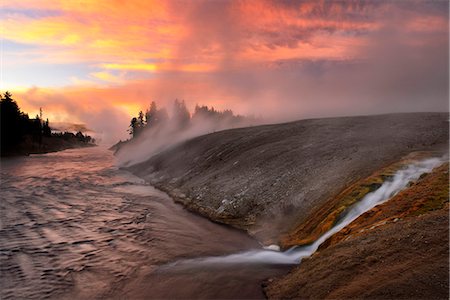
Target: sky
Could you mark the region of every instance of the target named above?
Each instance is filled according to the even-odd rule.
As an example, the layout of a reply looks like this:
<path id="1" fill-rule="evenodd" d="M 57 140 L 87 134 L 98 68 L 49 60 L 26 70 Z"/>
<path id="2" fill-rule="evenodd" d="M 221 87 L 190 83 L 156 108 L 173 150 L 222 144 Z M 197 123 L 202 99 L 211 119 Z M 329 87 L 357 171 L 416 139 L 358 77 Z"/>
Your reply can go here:
<path id="1" fill-rule="evenodd" d="M 236 113 L 260 116 L 272 122 L 318 117 L 425 111 L 448 111 L 448 89 L 449 1 L 269 1 L 265 0 L 235 1 L 211 1 L 87 0 L 70 1 L 56 0 L 2 0 L 0 5 L 1 39 L 1 91 L 10 91 L 24 112 L 35 115 L 41 106 L 51 122 L 83 123 L 105 142 L 126 138 L 130 118 L 148 107 L 151 101 L 168 108 L 176 98 L 185 100 L 191 111 L 196 104 L 210 105 L 218 109 L 231 109 Z"/>

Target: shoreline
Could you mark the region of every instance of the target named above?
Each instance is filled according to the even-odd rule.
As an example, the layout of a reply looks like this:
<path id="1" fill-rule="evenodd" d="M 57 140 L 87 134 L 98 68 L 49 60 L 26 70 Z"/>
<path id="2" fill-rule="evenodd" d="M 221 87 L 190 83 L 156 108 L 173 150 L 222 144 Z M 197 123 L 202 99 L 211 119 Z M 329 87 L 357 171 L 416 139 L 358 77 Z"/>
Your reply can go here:
<path id="1" fill-rule="evenodd" d="M 425 198 L 430 199 L 432 191 L 444 189 L 443 194 L 448 195 L 448 186 L 445 192 L 445 184 L 448 180 L 449 162 L 443 162 L 429 173 L 424 173 L 418 180 L 385 203 L 378 205 L 361 216 L 331 237 L 310 257 L 303 260 L 301 264 L 285 268 L 285 273 L 261 280 L 261 288 L 265 297 L 269 299 L 294 299 L 308 295 L 313 298 L 342 297 L 396 297 L 426 295 L 432 299 L 443 299 L 448 297 L 448 283 L 448 274 L 445 280 L 448 261 L 448 227 L 449 209 L 448 198 L 439 198 L 443 205 L 430 207 L 424 204 L 427 210 L 419 209 L 424 205 L 407 201 L 404 195 L 417 195 L 415 201 Z M 361 268 L 370 268 L 381 280 L 384 275 L 383 271 L 388 265 L 384 262 L 390 258 L 389 268 L 395 273 L 395 268 L 403 263 L 411 264 L 429 275 L 418 277 L 406 270 L 402 270 L 403 274 L 410 274 L 409 279 L 382 280 L 382 286 L 372 290 L 366 283 L 365 275 Z M 191 213 L 203 217 L 212 222 L 243 232 L 262 245 L 262 241 L 246 230 L 229 222 L 224 222 L 208 217 L 207 213 L 185 202 L 179 191 L 172 191 L 164 186 L 154 186 L 168 195 L 172 200 Z M 373 175 L 359 181 L 365 184 L 381 179 L 389 181 L 389 175 L 408 163 L 432 156 L 437 153 L 423 152 L 412 152 L 404 158 L 377 171 Z M 418 247 L 416 243 L 407 247 L 414 248 L 414 252 L 433 267 L 427 268 L 425 262 L 417 263 L 410 255 L 403 259 L 404 241 L 412 235 L 424 242 Z M 332 276 L 333 288 L 329 287 L 328 294 L 312 292 L 332 283 L 320 281 L 321 274 L 330 268 L 330 263 L 338 276 Z M 305 244 L 285 237 L 280 245 L 284 250 L 287 245 L 291 246 Z M 349 289 L 342 277 L 355 276 L 363 283 L 357 285 L 354 279 Z M 438 249 L 430 256 L 427 249 L 430 242 Z M 419 285 L 427 292 L 411 291 L 410 287 Z M 368 251 L 369 247 L 378 249 L 378 255 L 372 256 Z M 308 283 L 314 276 L 319 278 L 312 284 L 315 288 L 309 288 Z M 355 184 L 344 191 L 359 190 L 359 184 Z M 386 242 L 392 247 L 397 247 L 394 252 L 383 246 Z M 334 261 L 335 256 L 342 260 L 341 266 Z M 439 279 L 422 280 L 427 276 L 432 278 L 432 275 Z M 440 255 L 440 261 L 433 261 L 436 255 Z M 347 258 L 350 254 L 350 262 L 351 268 L 347 264 Z M 395 251 L 397 259 L 390 259 Z M 303 282 L 303 287 L 299 288 L 299 282 Z M 442 181 L 436 183 L 436 176 Z M 416 216 L 415 210 L 422 211 Z M 430 274 L 431 270 L 440 275 Z M 290 232 L 294 235 L 295 226 Z M 316 224 L 324 219 L 318 218 Z M 405 226 L 408 231 L 401 231 Z M 447 236 L 447 247 L 444 245 Z M 396 284 L 403 287 L 397 289 Z M 432 185 L 432 190 L 426 190 Z M 312 239 L 311 234 L 306 237 Z M 447 264 L 443 263 L 447 257 Z"/>
<path id="2" fill-rule="evenodd" d="M 57 152 L 66 150 L 71 149 L 94 147 L 99 146 L 96 144 L 79 142 L 75 143 L 62 140 L 58 140 L 56 144 L 54 140 L 49 142 L 47 139 L 47 143 L 42 145 L 40 148 L 37 144 L 31 145 L 20 146 L 13 150 L 14 151 L 9 151 L 0 153 L 1 158 L 13 157 L 28 156 L 34 154 L 43 154 Z"/>
<path id="3" fill-rule="evenodd" d="M 267 125 L 228 130 L 197 137 L 177 145 L 152 157 L 144 162 L 125 168 L 158 188 L 167 192 L 179 203 L 210 219 L 242 229 L 265 244 L 279 243 L 279 238 L 285 234 L 293 224 L 303 223 L 320 207 L 345 188 L 398 161 L 412 152 L 429 151 L 448 152 L 448 114 L 413 113 L 405 114 L 308 120 L 276 125 Z"/>
<path id="4" fill-rule="evenodd" d="M 180 144 L 154 156 L 145 162 L 125 168 L 171 196 L 174 202 L 182 204 L 187 210 L 215 222 L 243 230 L 262 244 L 278 244 L 283 248 L 306 243 L 334 223 L 337 214 L 369 192 L 379 187 L 380 183 L 389 178 L 390 174 L 410 160 L 424 156 L 448 153 L 448 114 L 417 114 L 407 114 L 310 120 L 277 125 L 268 125 L 223 131 L 198 137 Z M 303 263 L 290 271 L 287 275 L 262 282 L 266 296 L 276 298 L 301 297 L 299 285 Z M 333 251 L 343 248 L 345 255 L 355 255 L 360 260 L 368 259 L 366 254 L 360 255 L 352 254 L 355 247 L 348 247 L 347 239 L 335 243 L 337 238 L 330 238 L 311 258 L 305 259 L 306 267 L 314 269 L 310 261 L 320 259 L 322 251 L 329 253 L 324 263 L 318 265 L 326 271 L 333 258 Z M 377 228 L 379 234 L 373 237 L 363 235 L 362 240 L 376 241 L 381 253 L 390 249 L 383 246 L 383 239 L 389 238 L 390 229 Z M 399 295 L 408 295 L 408 286 L 414 286 L 419 279 L 405 269 L 404 272 L 415 278 L 404 282 L 407 286 Z M 402 224 L 421 224 L 422 219 L 415 217 L 390 225 L 396 228 Z M 357 295 L 345 292 L 346 283 L 334 278 L 335 283 L 345 290 L 328 296 Z M 441 222 L 448 211 L 448 203 L 446 212 L 431 212 L 442 216 L 433 224 L 445 231 Z M 301 195 L 307 204 L 294 200 L 289 194 Z M 400 256 L 406 249 L 401 243 L 395 245 Z M 433 295 L 445 293 L 431 281 L 426 283 L 440 290 Z M 410 227 L 410 234 L 420 234 L 421 230 Z M 350 268 L 344 276 L 358 276 Z M 318 280 L 314 289 L 327 284 Z M 384 294 L 378 289 L 379 295 L 397 295 L 391 291 Z M 401 230 L 396 229 L 397 238 L 403 237 Z M 449 252 L 443 244 L 439 244 L 440 250 Z M 308 228 L 305 233 L 301 228 L 305 223 Z M 376 224 L 365 224 L 370 228 Z M 333 207 L 325 208 L 331 202 Z M 435 267 L 444 266 L 438 262 Z M 307 278 L 304 287 L 308 289 Z M 337 236 L 344 234 L 342 229 Z M 444 203 L 448 201 L 448 193 Z M 340 272 L 337 265 L 336 272 Z"/>

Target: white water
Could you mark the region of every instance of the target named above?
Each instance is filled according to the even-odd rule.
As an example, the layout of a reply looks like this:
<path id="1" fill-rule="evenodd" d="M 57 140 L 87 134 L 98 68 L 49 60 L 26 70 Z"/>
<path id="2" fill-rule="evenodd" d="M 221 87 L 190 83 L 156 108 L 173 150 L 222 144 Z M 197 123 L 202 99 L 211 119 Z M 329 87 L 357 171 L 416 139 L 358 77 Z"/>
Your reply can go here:
<path id="1" fill-rule="evenodd" d="M 443 162 L 443 159 L 435 158 L 425 160 L 407 165 L 407 167 L 396 172 L 393 178 L 384 182 L 378 189 L 368 194 L 357 203 L 350 207 L 347 213 L 334 226 L 311 245 L 294 247 L 284 252 L 274 251 L 277 245 L 272 245 L 261 250 L 253 250 L 225 256 L 211 257 L 183 260 L 175 262 L 174 265 L 233 264 L 299 264 L 303 258 L 310 257 L 319 247 L 324 242 L 333 235 L 348 225 L 364 213 L 376 206 L 385 202 L 407 186 L 409 182 L 417 180 L 423 173 L 429 172 Z"/>

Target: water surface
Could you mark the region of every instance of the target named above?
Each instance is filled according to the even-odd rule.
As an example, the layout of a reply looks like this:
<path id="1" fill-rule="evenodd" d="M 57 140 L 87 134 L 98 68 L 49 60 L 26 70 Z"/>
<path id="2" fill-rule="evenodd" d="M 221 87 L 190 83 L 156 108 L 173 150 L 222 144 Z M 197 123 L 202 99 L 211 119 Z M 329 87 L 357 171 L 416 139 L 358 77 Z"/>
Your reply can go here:
<path id="1" fill-rule="evenodd" d="M 187 211 L 177 205 L 166 195 L 127 172 L 116 168 L 112 154 L 105 149 L 97 147 L 24 157 L 3 159 L 1 167 L 0 236 L 0 298 L 109 298 L 113 297 L 150 298 L 262 298 L 261 281 L 268 277 L 284 272 L 286 267 L 270 265 L 244 265 L 176 267 L 170 264 L 181 259 L 209 256 L 218 256 L 246 250 L 260 248 L 257 242 L 241 232 L 211 222 Z"/>

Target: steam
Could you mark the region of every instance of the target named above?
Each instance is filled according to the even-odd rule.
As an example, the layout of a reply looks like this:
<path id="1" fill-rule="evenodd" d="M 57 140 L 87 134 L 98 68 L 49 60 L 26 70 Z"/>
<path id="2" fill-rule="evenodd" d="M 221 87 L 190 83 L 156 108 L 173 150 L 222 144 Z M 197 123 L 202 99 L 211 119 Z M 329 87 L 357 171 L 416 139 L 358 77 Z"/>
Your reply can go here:
<path id="1" fill-rule="evenodd" d="M 397 171 L 393 178 L 384 182 L 377 190 L 368 194 L 357 203 L 350 207 L 347 213 L 341 217 L 340 221 L 311 245 L 294 247 L 284 252 L 276 251 L 276 245 L 272 245 L 261 250 L 253 250 L 224 256 L 200 258 L 178 261 L 172 265 L 186 265 L 193 266 L 217 264 L 299 264 L 303 258 L 310 257 L 319 247 L 323 243 L 333 235 L 348 225 L 360 216 L 374 207 L 387 201 L 408 185 L 411 181 L 415 181 L 424 173 L 430 172 L 434 168 L 440 165 L 444 159 L 434 158 L 429 159 L 414 163 L 409 165 L 404 169 Z"/>
<path id="2" fill-rule="evenodd" d="M 221 130 L 238 127 L 251 126 L 261 121 L 254 118 L 236 117 L 236 116 L 219 120 L 212 118 L 198 116 L 194 118 L 191 118 L 189 124 L 185 127 L 180 129 L 179 124 L 173 119 L 155 127 L 144 130 L 138 137 L 131 140 L 122 147 L 115 153 L 117 164 L 121 167 L 127 167 L 144 161 L 148 159 L 152 156 L 176 144 L 194 137 L 210 133 Z"/>

